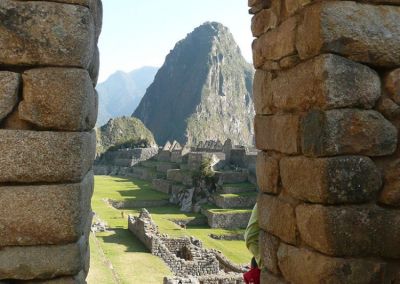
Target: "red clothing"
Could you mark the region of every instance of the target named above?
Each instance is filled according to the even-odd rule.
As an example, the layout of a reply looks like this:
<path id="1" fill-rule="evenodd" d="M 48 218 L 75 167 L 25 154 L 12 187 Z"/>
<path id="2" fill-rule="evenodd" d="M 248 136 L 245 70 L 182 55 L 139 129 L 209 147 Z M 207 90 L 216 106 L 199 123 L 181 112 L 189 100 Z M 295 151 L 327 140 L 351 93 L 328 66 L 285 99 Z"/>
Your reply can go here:
<path id="1" fill-rule="evenodd" d="M 260 274 L 261 272 L 259 268 L 251 268 L 251 270 L 243 274 L 244 280 L 246 284 L 260 284 Z"/>

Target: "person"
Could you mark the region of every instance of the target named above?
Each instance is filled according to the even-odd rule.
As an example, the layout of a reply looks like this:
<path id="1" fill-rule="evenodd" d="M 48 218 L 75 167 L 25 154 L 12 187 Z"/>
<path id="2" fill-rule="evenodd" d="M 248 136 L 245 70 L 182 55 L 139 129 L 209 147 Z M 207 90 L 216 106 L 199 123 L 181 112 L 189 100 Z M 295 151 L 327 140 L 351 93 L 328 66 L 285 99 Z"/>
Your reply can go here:
<path id="1" fill-rule="evenodd" d="M 258 211 L 257 202 L 254 207 L 244 235 L 246 246 L 250 252 L 254 257 L 259 267 L 263 267 L 262 261 L 260 256 L 259 243 L 259 236 L 260 230 L 258 220 Z"/>
<path id="2" fill-rule="evenodd" d="M 251 269 L 247 272 L 243 274 L 243 277 L 246 284 L 260 284 L 260 274 L 261 272 L 259 268 L 258 267 L 255 257 L 253 257 L 251 261 Z"/>
<path id="3" fill-rule="evenodd" d="M 246 283 L 250 283 L 255 284 L 260 283 L 260 271 L 259 267 L 262 267 L 262 260 L 260 255 L 259 244 L 259 238 L 260 228 L 258 222 L 258 207 L 256 202 L 254 207 L 244 235 L 246 246 L 250 252 L 253 256 L 251 263 L 251 269 L 243 275 Z"/>

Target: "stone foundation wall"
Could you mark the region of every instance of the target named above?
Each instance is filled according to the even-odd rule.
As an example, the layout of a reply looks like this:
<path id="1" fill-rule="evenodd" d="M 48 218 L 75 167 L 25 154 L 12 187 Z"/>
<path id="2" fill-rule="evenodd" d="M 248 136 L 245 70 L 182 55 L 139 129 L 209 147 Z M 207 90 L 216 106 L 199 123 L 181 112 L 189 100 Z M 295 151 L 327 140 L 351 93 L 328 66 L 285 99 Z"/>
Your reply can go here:
<path id="1" fill-rule="evenodd" d="M 49 283 L 84 283 L 89 267 L 88 237 L 92 215 L 90 203 L 93 187 L 92 163 L 95 156 L 96 134 L 92 131 L 97 119 L 97 95 L 94 87 L 97 82 L 99 63 L 97 44 L 102 22 L 102 7 L 99 0 L 27 1 L 1 0 L 0 5 L 0 215 L 0 280 L 22 283 L 37 280 Z"/>
<path id="2" fill-rule="evenodd" d="M 202 214 L 206 216 L 208 221 L 208 225 L 212 228 L 224 228 L 229 229 L 246 228 L 248 224 L 251 215 L 251 211 L 240 213 L 232 214 L 226 213 L 220 214 L 222 213 L 215 213 L 202 209 Z"/>
<path id="3" fill-rule="evenodd" d="M 197 278 L 177 277 L 165 277 L 163 283 L 166 284 L 221 284 L 219 283 L 228 284 L 241 284 L 245 283 L 242 275 L 238 274 L 223 273 L 218 275 L 214 275 L 202 276 Z"/>
<path id="4" fill-rule="evenodd" d="M 257 171 L 259 188 L 263 192 L 258 198 L 261 254 L 264 264 L 263 283 L 398 283 L 400 279 L 400 153 L 398 145 L 398 130 L 400 126 L 400 20 L 400 1 L 327 1 L 249 0 L 250 12 L 254 14 L 251 30 L 256 38 L 253 45 L 254 64 L 257 69 L 254 84 L 256 147 L 262 151 L 257 157 Z"/>

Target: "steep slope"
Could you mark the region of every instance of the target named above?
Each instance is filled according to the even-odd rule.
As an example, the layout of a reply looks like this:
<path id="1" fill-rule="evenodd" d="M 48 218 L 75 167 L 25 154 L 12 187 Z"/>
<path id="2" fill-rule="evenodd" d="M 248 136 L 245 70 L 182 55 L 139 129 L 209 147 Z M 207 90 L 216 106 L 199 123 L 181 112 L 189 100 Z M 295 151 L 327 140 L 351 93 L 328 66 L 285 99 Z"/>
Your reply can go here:
<path id="1" fill-rule="evenodd" d="M 121 118 L 110 119 L 107 124 L 101 127 L 96 129 L 97 143 L 97 153 L 102 153 L 106 151 L 111 147 L 120 145 L 129 142 L 142 140 L 146 140 L 151 147 L 156 145 L 153 135 L 144 125 L 141 121 L 135 118 L 131 117 L 119 117 Z"/>
<path id="2" fill-rule="evenodd" d="M 103 125 L 111 118 L 126 116 L 130 116 L 140 102 L 148 87 L 153 81 L 158 68 L 152 67 L 143 67 L 128 73 L 118 71 L 113 74 L 104 82 L 100 84 L 96 88 L 99 94 L 99 115 L 97 123 L 99 126 Z"/>
<path id="3" fill-rule="evenodd" d="M 235 144 L 253 144 L 253 130 L 252 123 L 254 112 L 252 98 L 252 80 L 254 72 L 252 66 L 245 61 L 237 45 L 228 29 L 221 24 L 213 22 L 207 22 L 196 29 L 183 40 L 177 43 L 166 59 L 133 115 L 141 120 L 151 130 L 159 144 L 163 144 L 168 140 L 176 140 L 182 143 L 196 144 L 200 141 L 231 138 Z"/>

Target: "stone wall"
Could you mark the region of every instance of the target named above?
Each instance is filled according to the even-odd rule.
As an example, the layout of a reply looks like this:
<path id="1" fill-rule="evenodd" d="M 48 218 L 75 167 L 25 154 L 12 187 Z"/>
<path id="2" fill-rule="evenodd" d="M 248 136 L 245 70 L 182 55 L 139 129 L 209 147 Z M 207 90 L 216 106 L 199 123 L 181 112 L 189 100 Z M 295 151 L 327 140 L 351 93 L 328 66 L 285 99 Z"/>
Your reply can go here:
<path id="1" fill-rule="evenodd" d="M 129 168 L 139 163 L 150 159 L 158 154 L 158 148 L 154 147 L 150 147 L 148 148 L 120 149 L 113 151 L 108 151 L 103 154 L 95 160 L 94 171 L 96 175 L 124 175 L 124 169 L 127 175 L 130 173 Z"/>
<path id="2" fill-rule="evenodd" d="M 208 225 L 212 228 L 224 228 L 229 229 L 246 228 L 248 224 L 251 214 L 251 210 L 244 210 L 240 213 L 230 214 L 227 212 L 222 213 L 209 211 L 202 208 L 201 213 L 206 216 L 208 221 Z"/>
<path id="3" fill-rule="evenodd" d="M 257 160 L 258 183 L 262 193 L 258 198 L 261 253 L 264 264 L 263 283 L 400 283 L 400 151 L 398 145 L 398 130 L 400 126 L 400 56 L 400 12 L 399 1 L 368 0 L 357 2 L 347 1 L 249 0 L 250 12 L 254 14 L 251 30 L 256 38 L 253 45 L 254 64 L 257 69 L 254 85 L 256 147 L 261 150 Z"/>
<path id="4" fill-rule="evenodd" d="M 97 118 L 97 95 L 94 88 L 97 81 L 99 62 L 97 43 L 102 21 L 102 8 L 100 0 L 19 1 L 11 0 L 0 0 L 0 7 L 0 217 L 0 281 L 24 283 L 36 280 L 48 283 L 84 283 L 89 267 L 88 235 L 92 216 L 90 203 L 93 187 L 92 163 L 95 156 L 95 135 L 92 130 Z"/>
<path id="5" fill-rule="evenodd" d="M 143 209 L 138 217 L 129 216 L 128 221 L 128 228 L 150 251 L 153 254 L 160 257 L 169 267 L 175 276 L 188 278 L 192 277 L 195 284 L 198 278 L 204 276 L 209 276 L 209 279 L 225 279 L 226 283 L 235 283 L 245 269 L 232 263 L 223 256 L 220 252 L 213 250 L 203 248 L 201 242 L 191 237 L 172 238 L 167 235 L 160 235 L 157 225 L 153 222 L 151 217 L 147 210 Z M 201 283 L 213 283 L 211 280 Z M 233 282 L 229 281 L 231 278 Z"/>
<path id="6" fill-rule="evenodd" d="M 245 283 L 243 279 L 243 276 L 239 274 L 227 273 L 220 273 L 222 274 L 215 275 L 211 275 L 201 276 L 196 278 L 190 277 L 165 277 L 163 283 L 166 284 L 221 284 L 241 284 Z"/>

